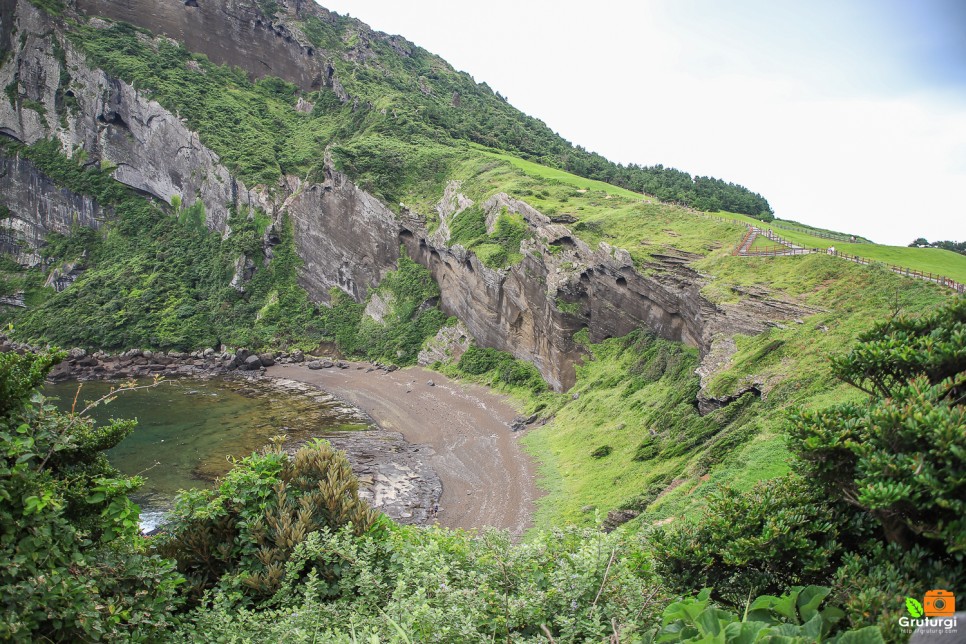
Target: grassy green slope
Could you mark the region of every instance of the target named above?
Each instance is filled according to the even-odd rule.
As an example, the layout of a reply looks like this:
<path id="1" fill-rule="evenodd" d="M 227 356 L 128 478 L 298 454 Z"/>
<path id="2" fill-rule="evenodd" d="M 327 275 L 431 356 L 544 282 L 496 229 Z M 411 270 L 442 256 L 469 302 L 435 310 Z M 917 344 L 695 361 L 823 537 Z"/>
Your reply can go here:
<path id="1" fill-rule="evenodd" d="M 961 283 L 966 283 L 966 256 L 947 250 L 935 248 L 921 248 L 883 245 L 871 243 L 855 243 L 839 242 L 797 231 L 773 228 L 773 232 L 796 245 L 812 248 L 825 249 L 833 245 L 839 252 L 890 265 L 947 277 Z M 750 225 L 767 228 L 768 224 L 740 214 L 719 212 L 716 216 L 725 220 L 736 220 Z"/>
<path id="2" fill-rule="evenodd" d="M 787 472 L 789 455 L 784 446 L 783 429 L 787 411 L 796 407 L 816 408 L 858 397 L 856 391 L 832 379 L 828 357 L 843 353 L 857 335 L 876 321 L 889 318 L 898 308 L 906 312 L 927 311 L 950 297 L 941 287 L 904 278 L 884 270 L 842 262 L 826 255 L 753 260 L 731 257 L 711 257 L 697 264 L 699 269 L 717 275 L 704 292 L 718 301 L 735 296 L 729 285 L 749 286 L 766 284 L 776 292 L 822 310 L 814 315 L 753 337 L 737 337 L 738 351 L 729 366 L 710 382 L 712 395 L 727 395 L 754 383 L 764 392 L 760 400 L 748 396 L 701 420 L 685 400 L 697 390 L 696 357 L 692 350 L 680 349 L 678 370 L 668 367 L 675 360 L 648 358 L 645 350 L 624 340 L 611 340 L 592 348 L 595 359 L 578 368 L 577 400 L 568 395 L 541 401 L 553 415 L 553 422 L 530 433 L 524 441 L 543 464 L 540 477 L 549 494 L 541 500 L 537 523 L 547 528 L 561 521 L 589 523 L 595 520 L 594 507 L 605 511 L 622 506 L 643 512 L 636 526 L 689 515 L 701 508 L 708 493 L 725 484 L 749 489 L 755 482 Z M 662 373 L 661 377 L 636 389 L 641 373 Z M 668 414 L 661 406 L 668 400 L 678 400 L 677 414 Z M 595 459 L 593 452 L 603 446 L 611 447 L 608 455 Z"/>

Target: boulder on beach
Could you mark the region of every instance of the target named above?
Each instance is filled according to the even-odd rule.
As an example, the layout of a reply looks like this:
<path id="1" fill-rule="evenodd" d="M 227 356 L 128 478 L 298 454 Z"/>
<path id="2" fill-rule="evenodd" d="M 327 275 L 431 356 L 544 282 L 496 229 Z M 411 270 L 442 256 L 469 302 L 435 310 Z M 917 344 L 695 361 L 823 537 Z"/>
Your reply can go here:
<path id="1" fill-rule="evenodd" d="M 260 358 L 256 355 L 251 355 L 246 358 L 244 362 L 239 368 L 243 370 L 250 371 L 257 370 L 263 366 Z"/>

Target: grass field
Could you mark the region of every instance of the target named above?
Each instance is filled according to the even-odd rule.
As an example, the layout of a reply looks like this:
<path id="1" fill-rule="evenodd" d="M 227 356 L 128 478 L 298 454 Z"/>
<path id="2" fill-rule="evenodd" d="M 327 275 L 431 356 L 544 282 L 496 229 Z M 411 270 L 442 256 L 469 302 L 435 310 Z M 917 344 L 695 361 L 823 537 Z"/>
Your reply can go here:
<path id="1" fill-rule="evenodd" d="M 879 262 L 948 277 L 961 283 L 966 283 L 966 256 L 942 249 L 893 246 L 865 243 L 843 243 L 794 231 L 772 228 L 774 233 L 796 245 L 822 249 L 833 246 L 840 252 Z M 720 212 L 713 215 L 725 220 L 735 220 L 762 228 L 768 228 L 767 224 L 746 216 L 733 213 Z"/>
<path id="2" fill-rule="evenodd" d="M 650 199 L 655 200 L 654 198 L 603 182 L 595 180 L 583 178 L 565 171 L 545 166 L 509 155 L 498 152 L 477 144 L 471 144 L 472 148 L 494 158 L 505 161 L 527 174 L 534 177 L 560 182 L 578 189 L 602 191 L 610 195 L 640 200 Z"/>

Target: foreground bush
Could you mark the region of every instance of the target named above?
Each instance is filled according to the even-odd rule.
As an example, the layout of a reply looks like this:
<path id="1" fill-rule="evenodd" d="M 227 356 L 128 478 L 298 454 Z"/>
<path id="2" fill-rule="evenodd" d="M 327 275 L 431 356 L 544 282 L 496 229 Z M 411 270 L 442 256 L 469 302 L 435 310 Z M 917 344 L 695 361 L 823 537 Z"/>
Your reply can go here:
<path id="1" fill-rule="evenodd" d="M 237 464 L 215 490 L 192 490 L 183 492 L 157 540 L 158 552 L 177 560 L 179 569 L 189 580 L 192 597 L 196 599 L 222 581 L 222 590 L 232 589 L 257 600 L 272 596 L 285 583 L 297 583 L 314 566 L 316 573 L 337 575 L 337 570 L 323 568 L 319 562 L 305 560 L 303 568 L 294 569 L 290 564 L 294 552 L 311 534 L 323 529 L 336 530 L 347 525 L 356 536 L 366 532 L 375 522 L 377 515 L 358 495 L 358 484 L 344 452 L 336 451 L 325 441 L 315 440 L 289 456 L 276 445 Z"/>
<path id="2" fill-rule="evenodd" d="M 138 509 L 127 497 L 140 481 L 122 475 L 109 465 L 102 451 L 117 444 L 134 429 L 134 422 L 115 421 L 101 427 L 81 413 L 60 414 L 36 392 L 58 356 L 0 354 L 0 563 L 0 639 L 47 641 L 137 640 L 154 639 L 171 625 L 173 611 L 182 603 L 177 592 L 184 580 L 173 571 L 173 564 L 148 553 L 138 530 Z"/>
<path id="3" fill-rule="evenodd" d="M 602 641 L 619 631 L 622 641 L 653 623 L 666 600 L 634 538 L 576 528 L 540 533 L 527 543 L 513 544 L 505 533 L 487 532 L 479 535 L 433 528 L 416 528 L 388 524 L 359 538 L 348 529 L 315 533 L 294 550 L 288 567 L 304 571 L 310 561 L 315 569 L 296 583 L 286 578 L 267 611 L 239 609 L 227 594 L 216 597 L 211 606 L 193 613 L 193 625 L 184 627 L 178 635 L 185 641 L 229 639 L 250 642 L 280 641 L 299 642 L 411 641 L 415 642 L 546 641 L 548 633 L 558 642 Z M 321 571 L 339 569 L 337 578 Z"/>

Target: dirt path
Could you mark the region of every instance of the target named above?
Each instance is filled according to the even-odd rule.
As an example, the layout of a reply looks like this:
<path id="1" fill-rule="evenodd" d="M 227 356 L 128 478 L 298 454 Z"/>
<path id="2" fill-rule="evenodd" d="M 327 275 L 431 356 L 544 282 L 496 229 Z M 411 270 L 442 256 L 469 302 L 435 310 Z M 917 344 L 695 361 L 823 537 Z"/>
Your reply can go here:
<path id="1" fill-rule="evenodd" d="M 489 526 L 506 529 L 518 535 L 531 525 L 534 501 L 540 494 L 534 483 L 535 466 L 523 451 L 508 424 L 518 413 L 504 398 L 480 386 L 460 384 L 437 373 L 414 367 L 390 373 L 380 370 L 366 372 L 367 365 L 351 364 L 349 369 L 335 368 L 312 370 L 300 365 L 281 365 L 268 368 L 266 376 L 285 378 L 315 385 L 365 412 L 382 428 L 399 432 L 410 442 L 429 445 L 435 452 L 429 459 L 444 485 L 438 522 L 445 527 L 474 529 Z"/>

